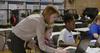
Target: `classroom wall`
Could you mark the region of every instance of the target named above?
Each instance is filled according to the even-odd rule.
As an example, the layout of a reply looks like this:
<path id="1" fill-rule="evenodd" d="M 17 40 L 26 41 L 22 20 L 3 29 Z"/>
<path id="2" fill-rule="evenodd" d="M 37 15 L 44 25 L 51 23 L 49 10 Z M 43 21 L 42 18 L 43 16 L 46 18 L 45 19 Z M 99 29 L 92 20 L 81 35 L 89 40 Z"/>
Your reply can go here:
<path id="1" fill-rule="evenodd" d="M 9 4 L 9 9 L 25 9 L 25 5 L 21 4 Z"/>
<path id="2" fill-rule="evenodd" d="M 99 10 L 100 12 L 100 0 L 74 0 L 74 3 L 73 4 L 69 4 L 68 1 L 69 0 L 65 0 L 64 6 L 65 4 L 64 8 L 65 6 L 65 9 L 77 9 L 78 13 L 78 14 L 82 14 L 83 10 L 87 7 L 97 7 Z"/>
<path id="3" fill-rule="evenodd" d="M 1 2 L 0 0 L 0 9 L 7 9 L 7 2 Z"/>

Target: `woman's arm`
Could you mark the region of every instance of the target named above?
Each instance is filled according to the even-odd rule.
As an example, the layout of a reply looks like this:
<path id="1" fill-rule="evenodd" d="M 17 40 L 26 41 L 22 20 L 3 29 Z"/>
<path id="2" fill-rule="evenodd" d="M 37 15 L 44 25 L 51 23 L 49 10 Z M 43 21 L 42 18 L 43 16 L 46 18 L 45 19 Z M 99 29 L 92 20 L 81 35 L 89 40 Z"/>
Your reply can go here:
<path id="1" fill-rule="evenodd" d="M 35 23 L 36 28 L 36 32 L 38 43 L 40 49 L 48 53 L 56 53 L 54 52 L 59 53 L 67 53 L 67 51 L 65 50 L 61 50 L 53 48 L 45 44 L 45 38 L 44 40 L 45 34 L 45 24 L 40 21 L 36 21 L 36 25 Z M 33 27 L 34 27 L 34 26 L 33 25 Z"/>
<path id="2" fill-rule="evenodd" d="M 53 53 L 55 53 L 56 49 L 53 48 L 46 45 L 45 42 L 44 36 L 45 32 L 45 26 L 41 24 L 43 23 L 38 23 L 37 21 L 37 23 L 36 26 L 37 24 L 36 31 L 37 36 L 39 47 L 40 49 L 46 52 Z"/>

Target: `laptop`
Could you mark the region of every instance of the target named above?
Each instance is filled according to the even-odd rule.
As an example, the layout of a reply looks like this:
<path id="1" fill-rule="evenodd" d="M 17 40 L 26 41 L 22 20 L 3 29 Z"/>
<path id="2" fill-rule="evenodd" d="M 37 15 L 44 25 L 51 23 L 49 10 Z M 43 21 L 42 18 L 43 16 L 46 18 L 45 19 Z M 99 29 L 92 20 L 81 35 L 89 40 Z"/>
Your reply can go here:
<path id="1" fill-rule="evenodd" d="M 76 53 L 86 53 L 86 51 L 89 45 L 90 41 L 89 39 L 82 39 L 84 40 L 80 40 L 80 41 L 75 52 Z"/>
<path id="2" fill-rule="evenodd" d="M 82 37 L 82 38 L 76 48 L 67 48 L 67 51 L 69 51 L 69 53 L 86 53 L 86 51 L 88 47 L 90 42 L 89 38 L 87 38 L 87 35 L 86 37 Z"/>

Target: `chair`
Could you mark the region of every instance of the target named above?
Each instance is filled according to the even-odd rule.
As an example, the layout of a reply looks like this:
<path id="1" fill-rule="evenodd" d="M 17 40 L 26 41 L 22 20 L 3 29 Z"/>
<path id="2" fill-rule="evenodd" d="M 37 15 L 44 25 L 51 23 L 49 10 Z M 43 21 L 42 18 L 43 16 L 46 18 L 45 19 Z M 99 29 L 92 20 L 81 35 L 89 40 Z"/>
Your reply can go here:
<path id="1" fill-rule="evenodd" d="M 59 36 L 60 35 L 55 35 L 53 36 L 52 37 L 52 41 L 53 41 L 56 48 L 57 48 L 57 43 Z"/>

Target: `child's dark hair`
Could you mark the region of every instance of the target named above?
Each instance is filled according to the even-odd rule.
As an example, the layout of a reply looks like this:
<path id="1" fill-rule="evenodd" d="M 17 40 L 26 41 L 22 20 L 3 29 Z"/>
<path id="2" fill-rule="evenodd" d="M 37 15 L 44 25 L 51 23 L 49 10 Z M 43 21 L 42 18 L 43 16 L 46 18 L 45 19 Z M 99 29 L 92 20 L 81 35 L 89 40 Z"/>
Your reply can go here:
<path id="1" fill-rule="evenodd" d="M 62 18 L 64 22 L 68 22 L 74 19 L 74 15 L 72 14 L 64 14 Z"/>

